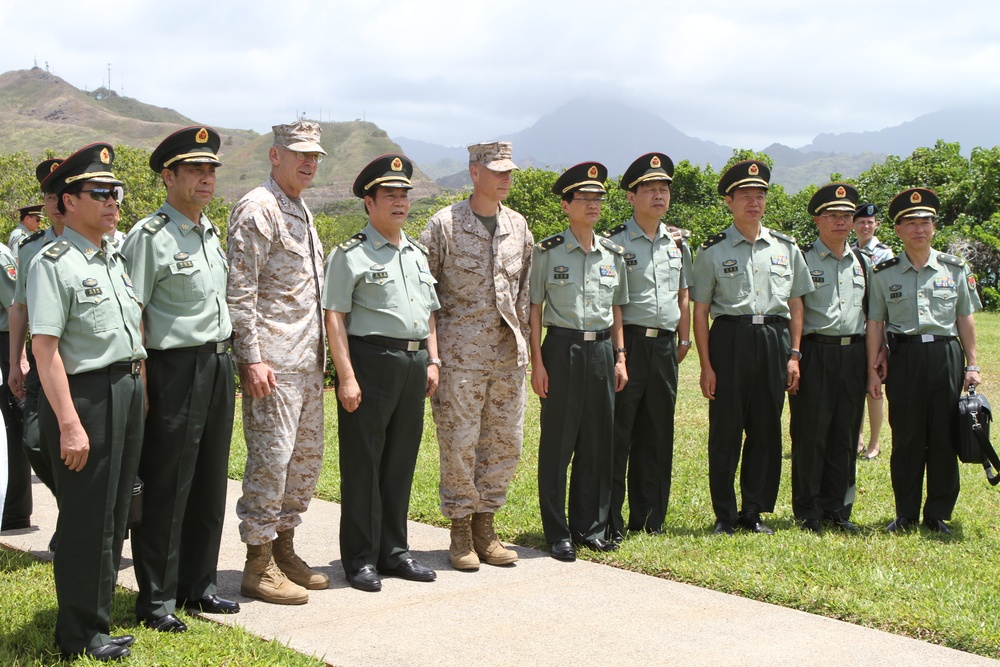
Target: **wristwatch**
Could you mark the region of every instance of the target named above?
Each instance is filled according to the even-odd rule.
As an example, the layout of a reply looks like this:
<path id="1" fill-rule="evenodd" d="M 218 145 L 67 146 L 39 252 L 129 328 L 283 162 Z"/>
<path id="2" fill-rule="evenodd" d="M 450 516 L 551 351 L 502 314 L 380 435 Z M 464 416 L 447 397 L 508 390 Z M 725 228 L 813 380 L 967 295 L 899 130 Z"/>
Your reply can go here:
<path id="1" fill-rule="evenodd" d="M 801 360 L 802 354 L 800 350 L 796 349 L 791 349 L 789 352 L 789 359 Z"/>
<path id="2" fill-rule="evenodd" d="M 428 364 L 433 365 L 440 367 L 442 366 L 442 362 L 440 358 L 429 358 L 428 360 Z"/>
<path id="3" fill-rule="evenodd" d="M 692 347 L 692 341 L 690 340 L 679 340 L 678 342 L 678 346 L 690 348 Z"/>
<path id="4" fill-rule="evenodd" d="M 964 370 L 964 372 L 980 372 L 980 367 L 977 365 L 973 365 L 971 366 L 966 366 Z"/>

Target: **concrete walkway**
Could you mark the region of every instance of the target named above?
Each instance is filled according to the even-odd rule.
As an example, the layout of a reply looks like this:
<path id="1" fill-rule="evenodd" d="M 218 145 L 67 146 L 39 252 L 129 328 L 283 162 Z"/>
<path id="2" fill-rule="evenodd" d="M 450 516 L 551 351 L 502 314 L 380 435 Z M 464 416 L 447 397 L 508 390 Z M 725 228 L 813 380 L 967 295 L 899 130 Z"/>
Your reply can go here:
<path id="1" fill-rule="evenodd" d="M 345 583 L 339 558 L 338 535 L 340 505 L 314 500 L 296 536 L 297 551 L 312 565 L 330 574 L 331 588 L 325 591 L 310 591 L 309 605 L 286 607 L 248 600 L 238 595 L 245 551 L 239 539 L 234 509 L 241 485 L 229 482 L 229 510 L 219 566 L 220 594 L 241 601 L 240 615 L 205 617 L 238 626 L 338 666 L 375 665 L 550 665 L 562 663 L 613 665 L 756 666 L 903 667 L 997 665 L 993 660 L 793 610 L 587 562 L 561 563 L 538 551 L 517 546 L 520 562 L 505 568 L 485 566 L 475 574 L 455 571 L 447 564 L 448 530 L 410 522 L 410 547 L 420 562 L 437 570 L 438 581 L 428 584 L 385 578 L 380 594 L 355 591 Z M 48 491 L 36 481 L 33 523 L 41 528 L 0 534 L 0 544 L 48 557 L 45 550 L 55 524 L 55 503 Z M 119 584 L 135 589 L 128 541 Z"/>

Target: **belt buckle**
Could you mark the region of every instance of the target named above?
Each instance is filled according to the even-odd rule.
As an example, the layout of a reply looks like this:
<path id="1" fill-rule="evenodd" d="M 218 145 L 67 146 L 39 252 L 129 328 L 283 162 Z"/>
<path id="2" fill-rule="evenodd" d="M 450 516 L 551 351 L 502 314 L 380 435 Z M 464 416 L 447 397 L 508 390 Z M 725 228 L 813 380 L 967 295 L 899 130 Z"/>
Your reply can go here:
<path id="1" fill-rule="evenodd" d="M 141 360 L 131 360 L 131 375 L 139 375 L 141 370 Z"/>
<path id="2" fill-rule="evenodd" d="M 753 315 L 751 320 L 752 324 L 760 325 L 765 323 L 765 315 Z"/>
<path id="3" fill-rule="evenodd" d="M 923 343 L 929 343 L 934 341 L 934 336 L 929 334 L 921 334 L 920 337 L 920 341 Z"/>
<path id="4" fill-rule="evenodd" d="M 659 335 L 659 330 L 655 328 L 646 328 L 644 332 L 644 337 L 657 338 Z"/>
<path id="5" fill-rule="evenodd" d="M 228 341 L 216 342 L 216 354 L 221 354 L 225 352 L 228 346 Z"/>
<path id="6" fill-rule="evenodd" d="M 420 350 L 420 341 L 407 341 L 406 348 L 406 352 L 415 352 Z"/>
<path id="7" fill-rule="evenodd" d="M 583 341 L 597 341 L 597 331 L 583 331 Z"/>
<path id="8" fill-rule="evenodd" d="M 840 345 L 842 346 L 846 346 L 851 344 L 851 339 L 850 335 L 845 337 L 841 337 L 840 340 Z"/>

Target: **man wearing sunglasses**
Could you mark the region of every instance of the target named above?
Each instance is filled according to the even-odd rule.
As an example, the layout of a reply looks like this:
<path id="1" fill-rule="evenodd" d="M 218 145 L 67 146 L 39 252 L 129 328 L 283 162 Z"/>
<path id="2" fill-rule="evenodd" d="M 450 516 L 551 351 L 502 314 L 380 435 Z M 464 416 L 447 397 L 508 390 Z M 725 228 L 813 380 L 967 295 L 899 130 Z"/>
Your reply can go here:
<path id="1" fill-rule="evenodd" d="M 132 550 L 139 589 L 135 615 L 152 630 L 183 633 L 187 626 L 174 615 L 176 605 L 207 613 L 237 613 L 240 605 L 217 596 L 217 570 L 225 508 L 228 464 L 235 400 L 233 367 L 228 350 L 232 328 L 225 298 L 228 267 L 217 230 L 203 212 L 214 196 L 220 136 L 213 128 L 197 126 L 182 129 L 165 138 L 149 157 L 150 168 L 161 176 L 167 191 L 166 201 L 155 213 L 133 226 L 121 249 L 129 263 L 135 293 L 143 309 L 144 342 L 148 357 L 145 365 L 148 411 L 139 475 L 145 484 L 143 522 L 133 530 Z"/>
<path id="2" fill-rule="evenodd" d="M 271 171 L 269 180 L 242 198 L 230 214 L 228 253 L 230 268 L 227 299 L 234 331 L 233 352 L 239 370 L 243 396 L 243 425 L 248 455 L 243 481 L 243 494 L 237 505 L 241 538 L 248 545 L 241 594 L 276 604 L 305 604 L 308 600 L 307 589 L 319 590 L 328 588 L 329 576 L 310 568 L 293 550 L 293 537 L 315 489 L 323 460 L 323 373 L 326 359 L 320 299 L 324 258 L 311 213 L 301 196 L 315 176 L 325 152 L 320 145 L 321 125 L 308 120 L 273 127 L 274 142 L 269 152 Z"/>
<path id="3" fill-rule="evenodd" d="M 40 226 L 42 206 L 44 205 L 39 204 L 19 208 L 20 222 L 10 234 L 8 242 L 8 248 L 16 254 L 19 243 L 26 237 L 36 232 Z"/>
<path id="4" fill-rule="evenodd" d="M 110 637 L 110 612 L 142 442 L 144 400 L 140 366 L 146 354 L 141 341 L 140 311 L 123 258 L 107 237 L 117 226 L 122 188 L 112 171 L 114 152 L 110 144 L 91 144 L 68 158 L 49 176 L 66 224 L 62 237 L 44 249 L 31 263 L 27 291 L 33 347 L 43 390 L 38 405 L 41 444 L 52 461 L 59 512 L 57 528 L 61 540 L 54 559 L 54 577 L 59 608 L 56 623 L 56 642 L 66 656 L 85 654 L 105 662 L 128 656 L 132 636 Z"/>

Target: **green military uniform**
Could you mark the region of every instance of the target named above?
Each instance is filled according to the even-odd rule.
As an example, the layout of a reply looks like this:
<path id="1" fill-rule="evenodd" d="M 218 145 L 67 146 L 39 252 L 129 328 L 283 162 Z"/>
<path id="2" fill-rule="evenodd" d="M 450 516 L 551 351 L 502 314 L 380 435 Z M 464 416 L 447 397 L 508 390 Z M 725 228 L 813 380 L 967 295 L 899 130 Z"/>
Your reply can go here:
<path id="1" fill-rule="evenodd" d="M 402 233 L 399 246 L 390 243 L 369 223 L 362 232 L 336 247 L 326 262 L 322 301 L 324 310 L 345 313 L 350 359 L 363 397 L 355 412 L 348 412 L 338 401 L 338 431 L 340 455 L 342 513 L 340 531 L 340 544 L 343 567 L 348 576 L 366 566 L 389 571 L 410 558 L 406 524 L 412 480 L 423 428 L 428 356 L 426 349 L 430 314 L 439 307 L 425 248 Z"/>
<path id="2" fill-rule="evenodd" d="M 0 276 L 0 369 L 3 385 L 0 389 L 0 410 L 3 416 L 6 433 L 7 461 L 7 480 L 5 501 L 2 506 L 3 516 L 0 529 L 4 530 L 29 527 L 32 510 L 31 475 L 31 466 L 22 444 L 21 415 L 15 415 L 9 401 L 11 393 L 8 384 L 11 362 L 20 363 L 19 359 L 11 359 L 8 309 L 13 303 L 18 271 L 14 256 L 6 246 L 0 245 L 0 268 L 4 272 Z"/>
<path id="3" fill-rule="evenodd" d="M 54 559 L 54 573 L 59 610 L 56 621 L 56 641 L 65 653 L 76 653 L 108 644 L 111 601 L 118 569 L 142 441 L 143 393 L 138 360 L 145 357 L 139 326 L 140 312 L 122 257 L 106 242 L 102 248 L 97 247 L 68 227 L 62 237 L 34 259 L 27 288 L 31 330 L 35 336 L 46 335 L 55 337 L 81 423 L 89 436 L 90 450 L 87 465 L 76 473 L 61 465 L 54 465 L 55 491 L 60 509 L 57 526 L 59 546 Z M 43 392 L 39 400 L 40 443 L 52 461 L 60 461 L 60 429 L 56 415 Z"/>
<path id="4" fill-rule="evenodd" d="M 963 386 L 964 353 L 958 339 L 956 317 L 973 314 L 981 305 L 968 264 L 963 259 L 931 249 L 925 267 L 916 270 L 905 253 L 875 266 L 872 283 L 869 319 L 885 323 L 890 348 L 886 395 L 891 407 L 889 414 L 893 445 L 890 466 L 897 517 L 916 521 L 920 514 L 924 468 L 927 472 L 927 496 L 923 511 L 925 519 L 950 520 L 959 492 L 959 471 L 954 445 L 958 427 L 956 405 Z"/>
<path id="5" fill-rule="evenodd" d="M 546 541 L 552 544 L 568 539 L 580 543 L 604 538 L 610 504 L 613 437 L 614 356 L 609 331 L 613 321 L 612 306 L 629 302 L 623 248 L 607 238 L 594 237 L 591 252 L 585 252 L 569 228 L 562 233 L 545 239 L 534 246 L 530 279 L 530 303 L 543 305 L 542 323 L 548 330 L 542 346 L 542 356 L 549 379 L 548 397 L 541 399 L 541 434 L 539 448 L 538 480 L 541 515 Z M 569 491 L 569 522 L 565 514 L 567 469 L 572 459 L 573 467 Z"/>
<path id="6" fill-rule="evenodd" d="M 145 484 L 144 523 L 133 531 L 133 553 L 139 590 L 135 611 L 138 619 L 156 619 L 175 612 L 175 600 L 198 600 L 217 593 L 217 565 L 226 505 L 228 462 L 235 402 L 234 371 L 228 350 L 232 329 L 226 299 L 228 266 L 217 231 L 205 215 L 193 222 L 166 202 L 155 214 L 133 226 L 121 250 L 128 260 L 136 295 L 143 308 L 144 333 L 148 356 L 146 368 L 149 404 L 139 475 Z"/>
<path id="7" fill-rule="evenodd" d="M 709 305 L 714 321 L 710 331 L 710 360 L 716 375 L 716 393 L 709 405 L 709 476 L 713 507 L 717 520 L 735 523 L 738 518 L 734 481 L 742 447 L 743 452 L 740 481 L 743 513 L 749 515 L 773 511 L 781 476 L 781 418 L 787 381 L 789 299 L 799 297 L 813 290 L 807 267 L 793 238 L 762 226 L 756 240 L 751 243 L 733 226 L 707 240 L 701 247 L 694 262 L 691 299 Z"/>
<path id="8" fill-rule="evenodd" d="M 677 291 L 688 288 L 692 269 L 692 254 L 686 242 L 679 247 L 662 223 L 651 241 L 633 219 L 608 232 L 608 237 L 623 247 L 628 289 L 628 303 L 621 307 L 629 382 L 615 397 L 614 428 L 614 454 L 609 532 L 613 535 L 624 531 L 625 525 L 622 510 L 628 477 L 629 530 L 659 531 L 662 527 L 668 507 L 671 484 L 674 433 L 674 409 L 676 402 L 678 375 L 676 331 L 681 317 Z"/>

